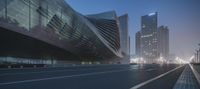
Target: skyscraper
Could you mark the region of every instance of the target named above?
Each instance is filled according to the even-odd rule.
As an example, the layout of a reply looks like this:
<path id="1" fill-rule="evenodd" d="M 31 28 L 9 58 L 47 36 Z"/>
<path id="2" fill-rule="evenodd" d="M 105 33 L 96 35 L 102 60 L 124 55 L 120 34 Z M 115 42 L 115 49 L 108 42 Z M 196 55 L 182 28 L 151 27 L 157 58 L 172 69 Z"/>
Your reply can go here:
<path id="1" fill-rule="evenodd" d="M 135 52 L 137 57 L 141 57 L 141 33 L 142 32 L 138 31 L 135 36 L 135 44 L 136 42 L 135 49 L 136 49 Z"/>
<path id="2" fill-rule="evenodd" d="M 120 31 L 119 29 L 120 33 L 120 42 L 121 50 L 123 55 L 128 55 L 129 53 L 129 49 L 128 51 L 129 47 L 129 43 L 128 45 L 129 41 L 128 28 L 128 14 L 124 14 L 126 15 L 123 15 L 119 17 L 119 21 L 120 25 L 119 24 Z"/>
<path id="3" fill-rule="evenodd" d="M 160 55 L 160 56 L 165 58 L 166 60 L 168 58 L 169 54 L 169 30 L 167 26 L 160 26 L 158 29 L 158 45 L 159 43 L 158 47 Z"/>
<path id="4" fill-rule="evenodd" d="M 157 12 L 153 13 L 151 13 L 147 15 L 141 17 L 141 56 L 148 62 L 154 62 L 154 58 L 155 59 L 159 57 L 158 50 L 158 46 L 157 31 Z"/>
<path id="5" fill-rule="evenodd" d="M 120 48 L 122 52 L 122 54 L 124 57 L 123 56 L 124 61 L 121 62 L 123 63 L 129 63 L 130 59 L 129 60 L 130 56 L 129 58 L 130 54 L 130 38 L 128 32 L 129 34 L 128 29 L 128 14 L 125 14 L 123 15 L 118 18 L 119 20 L 119 25 L 120 39 Z"/>

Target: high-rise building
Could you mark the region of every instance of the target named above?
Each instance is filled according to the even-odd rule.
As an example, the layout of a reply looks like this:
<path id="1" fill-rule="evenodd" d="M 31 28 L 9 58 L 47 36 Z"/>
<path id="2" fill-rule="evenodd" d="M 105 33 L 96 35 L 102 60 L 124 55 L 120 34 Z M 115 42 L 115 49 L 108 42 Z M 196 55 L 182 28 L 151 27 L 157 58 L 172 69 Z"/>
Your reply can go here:
<path id="1" fill-rule="evenodd" d="M 129 60 L 130 56 L 129 58 L 130 54 L 130 38 L 128 32 L 129 34 L 128 29 L 128 14 L 124 14 L 126 15 L 119 16 L 118 20 L 119 18 L 119 25 L 120 39 L 120 47 L 122 54 L 124 57 L 124 61 L 122 61 L 128 63 L 130 59 Z"/>
<path id="2" fill-rule="evenodd" d="M 157 30 L 157 12 L 153 13 L 151 13 L 147 15 L 141 17 L 141 56 L 148 62 L 154 62 L 154 59 L 157 59 L 159 57 L 158 48 Z"/>
<path id="3" fill-rule="evenodd" d="M 121 50 L 123 55 L 128 55 L 129 53 L 129 46 L 128 42 L 129 44 L 128 40 L 129 41 L 128 26 L 128 14 L 124 14 L 126 15 L 123 15 L 119 17 L 119 21 L 120 25 L 119 24 L 120 31 L 119 29 L 120 35 L 120 42 Z"/>
<path id="4" fill-rule="evenodd" d="M 141 57 L 141 42 L 140 44 L 141 40 L 141 33 L 142 32 L 138 31 L 135 36 L 135 44 L 136 42 L 135 47 L 136 50 L 135 51 L 137 57 Z"/>
<path id="5" fill-rule="evenodd" d="M 131 51 L 130 53 L 131 49 L 131 39 L 129 35 L 128 46 L 128 50 L 129 58 L 131 54 L 130 55 Z"/>
<path id="6" fill-rule="evenodd" d="M 158 29 L 158 47 L 160 55 L 160 57 L 165 57 L 163 58 L 168 59 L 169 55 L 169 30 L 167 26 L 160 26 Z"/>

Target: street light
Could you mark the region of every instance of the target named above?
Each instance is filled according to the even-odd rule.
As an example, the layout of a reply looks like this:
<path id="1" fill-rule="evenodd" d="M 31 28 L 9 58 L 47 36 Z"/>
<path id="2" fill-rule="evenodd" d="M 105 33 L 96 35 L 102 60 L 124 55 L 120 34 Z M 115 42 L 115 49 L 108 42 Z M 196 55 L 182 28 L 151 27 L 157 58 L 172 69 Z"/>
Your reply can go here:
<path id="1" fill-rule="evenodd" d="M 198 44 L 199 46 L 199 51 L 197 48 L 197 58 L 199 64 L 200 62 L 200 53 L 199 55 L 200 51 L 200 43 Z"/>
<path id="2" fill-rule="evenodd" d="M 199 60 L 198 55 L 199 51 L 197 49 L 196 51 L 196 63 L 198 63 L 198 58 Z"/>

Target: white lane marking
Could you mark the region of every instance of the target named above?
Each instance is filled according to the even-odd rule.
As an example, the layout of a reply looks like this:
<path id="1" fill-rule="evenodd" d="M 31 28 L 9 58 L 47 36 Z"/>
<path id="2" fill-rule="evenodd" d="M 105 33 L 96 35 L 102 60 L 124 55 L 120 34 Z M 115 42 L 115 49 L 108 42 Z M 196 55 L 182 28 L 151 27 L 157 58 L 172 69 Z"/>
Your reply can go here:
<path id="1" fill-rule="evenodd" d="M 108 73 L 120 72 L 124 71 L 133 70 L 135 69 L 130 68 L 132 69 L 128 69 L 124 70 L 126 69 L 120 70 L 108 71 L 100 72 L 88 73 L 82 74 L 72 75 L 64 76 L 52 77 L 46 78 L 36 79 L 26 80 L 20 81 L 8 82 L 4 83 L 0 83 L 0 87 L 2 85 L 6 85 L 15 84 L 22 83 L 33 82 L 47 80 L 60 79 L 65 78 L 78 77 L 85 76 L 96 75 Z"/>
<path id="2" fill-rule="evenodd" d="M 191 64 L 189 64 L 189 65 L 192 70 L 193 74 L 194 74 L 196 79 L 197 79 L 198 84 L 200 85 L 200 75 L 196 70 L 196 68 L 195 70 Z"/>
<path id="3" fill-rule="evenodd" d="M 173 69 L 169 71 L 158 76 L 148 80 L 137 85 L 130 88 L 131 89 L 137 89 L 149 83 L 162 77 L 170 73 L 171 73 L 184 66 L 185 65 L 181 66 L 180 66 Z"/>

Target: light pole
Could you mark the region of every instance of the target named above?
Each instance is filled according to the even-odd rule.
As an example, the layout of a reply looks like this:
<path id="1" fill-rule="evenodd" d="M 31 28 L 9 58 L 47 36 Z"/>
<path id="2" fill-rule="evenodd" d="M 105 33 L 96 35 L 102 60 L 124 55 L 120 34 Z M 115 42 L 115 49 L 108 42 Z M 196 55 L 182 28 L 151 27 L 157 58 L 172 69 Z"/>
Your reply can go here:
<path id="1" fill-rule="evenodd" d="M 199 61 L 199 50 L 196 50 L 196 63 L 200 62 Z"/>
<path id="2" fill-rule="evenodd" d="M 200 53 L 199 55 L 200 51 L 200 43 L 198 44 L 199 46 L 199 51 L 197 48 L 197 58 L 199 64 L 200 62 Z"/>
<path id="3" fill-rule="evenodd" d="M 194 64 L 195 63 L 197 63 L 197 53 L 195 52 Z M 196 50 L 195 49 L 195 51 L 196 51 Z"/>

